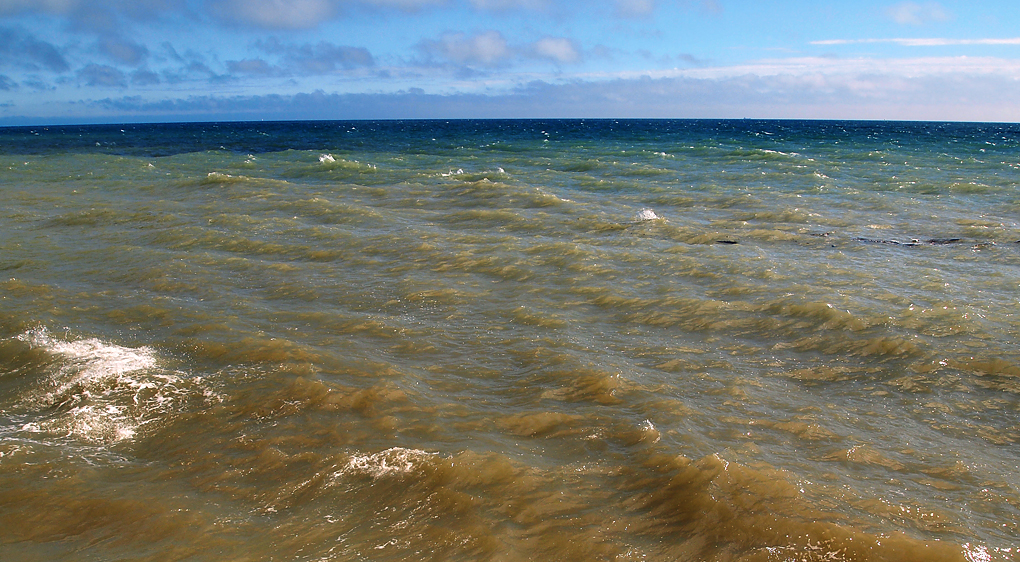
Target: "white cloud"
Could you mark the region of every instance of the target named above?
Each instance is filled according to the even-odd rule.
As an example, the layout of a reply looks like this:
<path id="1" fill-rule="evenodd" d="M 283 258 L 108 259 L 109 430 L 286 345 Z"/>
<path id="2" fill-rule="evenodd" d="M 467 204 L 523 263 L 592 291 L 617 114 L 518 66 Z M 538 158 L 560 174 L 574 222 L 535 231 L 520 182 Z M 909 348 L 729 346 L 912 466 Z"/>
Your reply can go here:
<path id="1" fill-rule="evenodd" d="M 574 63 L 579 61 L 581 57 L 579 51 L 574 42 L 569 39 L 560 37 L 545 37 L 535 42 L 532 46 L 532 53 L 537 57 L 552 60 L 559 63 Z"/>
<path id="2" fill-rule="evenodd" d="M 530 43 L 512 44 L 498 31 L 490 30 L 471 35 L 454 32 L 446 33 L 437 40 L 422 40 L 416 47 L 425 57 L 426 66 L 439 62 L 449 62 L 463 67 L 486 68 L 505 67 L 528 59 L 549 61 L 558 64 L 570 64 L 582 62 L 581 49 L 574 40 L 563 37 L 546 36 Z M 472 75 L 463 73 L 469 68 L 462 68 L 458 70 L 462 78 Z"/>
<path id="3" fill-rule="evenodd" d="M 887 15 L 895 22 L 903 25 L 922 25 L 934 22 L 948 21 L 951 17 L 949 13 L 937 2 L 928 2 L 921 4 L 910 1 L 904 1 L 890 7 L 886 10 Z"/>
<path id="4" fill-rule="evenodd" d="M 477 65 L 492 67 L 505 63 L 512 58 L 513 52 L 504 36 L 497 31 L 492 30 L 470 36 L 463 33 L 446 33 L 438 40 L 425 40 L 418 44 L 418 49 L 431 57 L 443 58 L 458 64 Z"/>

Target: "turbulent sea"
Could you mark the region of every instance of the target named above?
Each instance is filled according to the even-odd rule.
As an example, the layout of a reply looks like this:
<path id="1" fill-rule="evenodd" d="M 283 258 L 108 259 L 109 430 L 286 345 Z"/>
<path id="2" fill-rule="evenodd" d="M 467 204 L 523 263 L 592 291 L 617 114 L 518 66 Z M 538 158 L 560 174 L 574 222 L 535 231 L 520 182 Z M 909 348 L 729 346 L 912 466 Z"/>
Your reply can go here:
<path id="1" fill-rule="evenodd" d="M 1020 559 L 1020 125 L 873 122 L 552 120 L 247 123 L 0 128 L 0 560 L 277 560 L 704 561 L 992 561 Z"/>

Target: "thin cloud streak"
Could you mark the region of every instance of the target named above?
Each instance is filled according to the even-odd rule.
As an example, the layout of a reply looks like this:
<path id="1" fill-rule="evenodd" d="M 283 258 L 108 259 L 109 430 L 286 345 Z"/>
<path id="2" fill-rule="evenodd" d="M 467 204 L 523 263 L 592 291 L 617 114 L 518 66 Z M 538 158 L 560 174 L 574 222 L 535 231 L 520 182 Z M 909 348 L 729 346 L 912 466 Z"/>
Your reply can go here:
<path id="1" fill-rule="evenodd" d="M 1020 45 L 1020 37 L 1013 38 L 993 38 L 971 39 L 925 38 L 878 38 L 856 39 L 835 39 L 811 41 L 810 44 L 823 46 L 828 45 L 873 44 L 897 44 L 907 46 L 918 46 L 922 47 L 931 46 L 989 45 Z"/>
<path id="2" fill-rule="evenodd" d="M 923 77 L 954 76 L 995 77 L 1020 81 L 1020 60 L 995 57 L 976 57 L 957 56 L 953 57 L 924 57 L 888 59 L 866 57 L 844 58 L 816 57 L 798 57 L 783 59 L 764 59 L 745 64 L 726 66 L 669 69 L 646 71 L 627 71 L 608 73 L 575 74 L 570 78 L 576 81 L 632 80 L 647 76 L 653 79 L 666 78 L 687 78 L 713 80 L 721 80 L 743 76 L 762 78 L 773 76 L 825 76 L 866 77 L 878 75 L 900 79 L 911 79 Z"/>

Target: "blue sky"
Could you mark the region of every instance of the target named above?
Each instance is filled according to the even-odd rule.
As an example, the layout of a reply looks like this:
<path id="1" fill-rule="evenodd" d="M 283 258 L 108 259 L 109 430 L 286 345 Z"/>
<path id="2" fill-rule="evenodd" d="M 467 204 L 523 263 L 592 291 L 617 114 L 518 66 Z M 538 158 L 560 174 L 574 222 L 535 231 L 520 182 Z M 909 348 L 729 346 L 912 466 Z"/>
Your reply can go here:
<path id="1" fill-rule="evenodd" d="M 0 125 L 94 122 L 296 119 L 548 117 L 808 118 L 1020 121 L 1020 1 L 898 1 L 578 0 L 0 0 Z"/>

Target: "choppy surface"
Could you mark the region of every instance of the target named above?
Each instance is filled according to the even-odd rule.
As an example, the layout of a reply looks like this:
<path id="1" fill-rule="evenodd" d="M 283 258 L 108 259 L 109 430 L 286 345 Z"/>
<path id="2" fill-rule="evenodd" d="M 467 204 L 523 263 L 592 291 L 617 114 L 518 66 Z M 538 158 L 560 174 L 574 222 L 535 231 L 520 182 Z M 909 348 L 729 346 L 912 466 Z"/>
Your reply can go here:
<path id="1" fill-rule="evenodd" d="M 0 559 L 317 560 L 1010 560 L 1020 542 L 1018 313 L 1020 126 L 897 123 L 494 121 L 182 125 L 0 130 Z"/>

